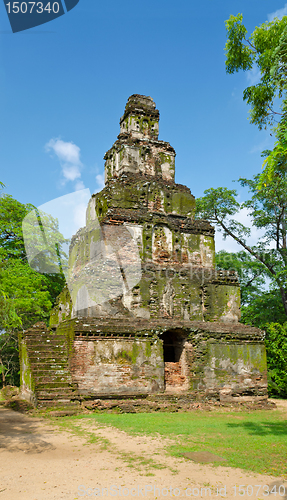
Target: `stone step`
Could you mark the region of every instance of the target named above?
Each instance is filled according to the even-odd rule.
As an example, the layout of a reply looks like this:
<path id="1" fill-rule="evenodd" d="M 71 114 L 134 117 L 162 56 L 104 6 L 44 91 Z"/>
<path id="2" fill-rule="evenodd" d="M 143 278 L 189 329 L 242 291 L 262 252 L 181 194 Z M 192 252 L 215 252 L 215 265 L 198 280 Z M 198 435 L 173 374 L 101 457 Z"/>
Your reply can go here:
<path id="1" fill-rule="evenodd" d="M 60 343 L 66 342 L 66 336 L 58 336 L 54 335 L 56 336 L 42 336 L 44 337 L 37 336 L 33 336 L 27 337 L 26 335 L 25 339 L 27 342 L 36 343 L 44 343 L 58 342 L 62 342 Z"/>
<path id="2" fill-rule="evenodd" d="M 46 375 L 40 375 L 42 374 L 36 375 L 34 373 L 34 379 L 37 385 L 40 384 L 60 383 L 71 383 L 71 375 L 68 373 L 64 374 L 51 374 L 50 376 Z"/>
<path id="3" fill-rule="evenodd" d="M 62 375 L 62 376 L 71 374 L 68 366 L 55 366 L 51 365 L 42 365 L 37 367 L 33 366 L 32 369 L 33 375 L 36 377 L 45 377 L 50 376 L 51 373 L 55 373 L 57 375 Z"/>
<path id="4" fill-rule="evenodd" d="M 40 381 L 36 380 L 35 382 L 36 386 L 36 390 L 48 390 L 51 388 L 69 388 L 72 382 L 71 380 L 61 381 L 50 381 L 52 380 L 45 382 L 47 381 Z"/>
<path id="5" fill-rule="evenodd" d="M 51 366 L 53 370 L 54 369 L 68 370 L 69 369 L 69 365 L 67 361 L 58 360 L 53 358 L 53 359 L 46 360 L 48 359 L 40 359 L 35 362 L 32 361 L 32 365 L 35 370 L 42 370 L 49 371 Z"/>
<path id="6" fill-rule="evenodd" d="M 64 334 L 51 334 L 47 333 L 43 334 L 36 333 L 34 334 L 26 334 L 24 335 L 25 339 L 55 339 L 59 338 L 62 339 L 66 339 L 66 335 Z"/>
<path id="7" fill-rule="evenodd" d="M 48 373 L 52 370 L 57 370 L 68 371 L 69 373 L 69 364 L 66 362 L 59 362 L 51 360 L 47 361 L 39 361 L 36 363 L 31 363 L 32 367 L 32 371 L 36 373 L 43 371 Z"/>
<path id="8" fill-rule="evenodd" d="M 41 368 L 35 369 L 32 366 L 32 372 L 35 378 L 46 377 L 44 378 L 50 377 L 54 374 L 58 377 L 63 377 L 70 376 L 70 371 L 68 367 L 69 366 L 58 368 L 59 367 L 55 368 L 52 367 L 54 366 L 45 364 Z"/>
<path id="9" fill-rule="evenodd" d="M 70 399 L 61 399 L 53 400 L 39 399 L 38 402 L 37 406 L 38 408 L 45 407 L 53 407 L 66 406 L 75 406 L 73 402 L 72 403 Z"/>
<path id="10" fill-rule="evenodd" d="M 51 380 L 52 377 L 59 379 L 63 378 L 70 377 L 70 373 L 68 369 L 64 370 L 54 369 L 52 368 L 48 370 L 39 370 L 37 371 L 33 369 L 33 374 L 35 379 L 39 380 L 45 378 L 43 379 L 47 379 Z"/>
<path id="11" fill-rule="evenodd" d="M 64 359 L 68 359 L 66 351 L 60 352 L 60 353 L 51 349 L 49 350 L 41 351 L 31 350 L 33 349 L 29 350 L 29 358 L 34 361 L 34 360 L 37 361 L 37 359 Z"/>
<path id="12" fill-rule="evenodd" d="M 64 349 L 60 351 L 56 349 L 50 348 L 49 349 L 45 348 L 41 350 L 39 348 L 35 349 L 30 347 L 28 351 L 29 355 L 29 359 L 31 357 L 34 359 L 41 358 L 41 359 L 45 358 L 58 359 L 67 359 L 67 353 L 66 349 Z"/>
<path id="13" fill-rule="evenodd" d="M 71 374 L 67 370 L 66 372 L 57 374 L 52 371 L 48 371 L 44 374 L 38 374 L 33 372 L 34 378 L 35 380 L 39 382 L 42 381 L 46 383 L 48 383 L 51 381 L 66 381 L 66 380 L 71 378 Z"/>
<path id="14" fill-rule="evenodd" d="M 62 361 L 52 358 L 50 359 L 40 359 L 36 361 L 32 361 L 33 369 L 38 370 L 49 370 L 49 367 L 52 367 L 54 369 L 69 369 L 69 365 L 67 360 Z"/>
<path id="15" fill-rule="evenodd" d="M 38 359 L 43 360 L 56 360 L 56 361 L 60 359 L 61 360 L 68 360 L 66 353 L 64 353 L 61 355 L 57 354 L 59 353 L 47 352 L 48 351 L 44 352 L 37 352 L 29 353 L 29 357 L 33 362 L 37 362 Z"/>
<path id="16" fill-rule="evenodd" d="M 58 391 L 60 392 L 37 391 L 37 399 L 45 400 L 62 399 L 69 399 L 74 397 L 77 395 L 72 391 Z"/>
<path id="17" fill-rule="evenodd" d="M 56 370 L 60 373 L 70 373 L 69 366 L 70 365 L 61 363 L 50 362 L 46 362 L 42 363 L 38 363 L 36 366 L 32 364 L 32 373 L 38 376 L 43 375 L 50 375 L 51 373 L 52 372 Z"/>
<path id="18" fill-rule="evenodd" d="M 64 342 L 54 341 L 52 342 L 42 342 L 44 343 L 38 342 L 27 342 L 27 346 L 31 349 L 39 350 L 46 349 L 51 349 L 51 348 L 59 350 L 60 349 L 64 349 L 66 348 L 66 344 Z"/>
<path id="19" fill-rule="evenodd" d="M 56 393 L 61 393 L 72 392 L 74 393 L 78 389 L 76 385 L 71 383 L 68 387 L 49 387 L 47 388 L 37 389 L 37 393 L 47 393 L 51 394 Z"/>

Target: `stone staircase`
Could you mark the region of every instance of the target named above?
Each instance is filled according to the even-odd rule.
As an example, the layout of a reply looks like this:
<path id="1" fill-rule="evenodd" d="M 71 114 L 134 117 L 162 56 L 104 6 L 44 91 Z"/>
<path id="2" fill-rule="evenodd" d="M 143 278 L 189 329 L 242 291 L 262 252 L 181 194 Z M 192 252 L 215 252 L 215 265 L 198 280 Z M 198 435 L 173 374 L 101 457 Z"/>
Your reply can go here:
<path id="1" fill-rule="evenodd" d="M 76 394 L 77 387 L 72 382 L 69 366 L 66 336 L 46 329 L 42 328 L 32 329 L 25 332 L 25 342 L 29 358 L 31 373 L 34 380 L 35 388 L 35 394 L 38 407 L 45 406 L 66 406 L 75 405 L 71 401 Z"/>

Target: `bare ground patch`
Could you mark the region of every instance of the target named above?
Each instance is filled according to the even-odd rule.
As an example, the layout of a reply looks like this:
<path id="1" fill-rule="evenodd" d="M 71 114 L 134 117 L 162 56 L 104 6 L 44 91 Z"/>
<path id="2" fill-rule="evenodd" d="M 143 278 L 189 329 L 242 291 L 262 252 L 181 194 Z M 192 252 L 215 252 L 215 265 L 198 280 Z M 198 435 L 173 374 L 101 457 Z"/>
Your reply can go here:
<path id="1" fill-rule="evenodd" d="M 95 493 L 103 493 L 103 497 L 123 497 L 162 498 L 164 494 L 168 498 L 221 498 L 234 499 L 234 486 L 245 485 L 252 485 L 241 498 L 263 499 L 267 496 L 263 489 L 264 485 L 277 485 L 277 489 L 282 482 L 279 478 L 250 473 L 237 469 L 207 464 L 203 465 L 184 458 L 171 457 L 166 454 L 165 449 L 170 440 L 159 437 L 141 436 L 132 436 L 123 431 L 83 419 L 75 421 L 75 425 L 79 426 L 79 433 L 64 431 L 42 419 L 38 419 L 0 408 L 0 456 L 1 462 L 0 485 L 0 499 L 45 500 L 71 500 L 90 497 L 96 498 Z M 274 499 L 287 497 L 287 496 L 269 495 Z"/>

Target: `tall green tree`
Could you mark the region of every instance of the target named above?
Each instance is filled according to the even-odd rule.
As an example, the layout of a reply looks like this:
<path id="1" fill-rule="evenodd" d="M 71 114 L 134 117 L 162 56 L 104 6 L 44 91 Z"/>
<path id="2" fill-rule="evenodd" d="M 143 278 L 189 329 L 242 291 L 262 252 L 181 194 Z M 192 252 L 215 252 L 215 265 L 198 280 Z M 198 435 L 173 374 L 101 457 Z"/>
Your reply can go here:
<path id="1" fill-rule="evenodd" d="M 243 17 L 241 13 L 236 16 L 232 15 L 226 22 L 227 36 L 227 40 L 225 48 L 226 58 L 226 69 L 227 73 L 232 74 L 241 70 L 245 70 L 258 69 L 260 76 L 259 82 L 246 88 L 243 93 L 243 98 L 250 107 L 250 121 L 255 124 L 261 129 L 270 126 L 276 125 L 278 121 L 284 120 L 283 109 L 286 105 L 287 73 L 287 15 L 280 20 L 276 18 L 270 22 L 266 22 L 257 27 L 248 37 L 246 28 L 243 23 Z M 273 109 L 277 98 L 280 101 L 279 109 Z"/>
<path id="2" fill-rule="evenodd" d="M 246 88 L 243 93 L 243 98 L 250 107 L 250 121 L 261 129 L 271 126 L 274 134 L 277 139 L 272 150 L 263 151 L 262 156 L 267 157 L 263 163 L 264 171 L 256 188 L 262 189 L 264 197 L 264 187 L 280 178 L 285 181 L 284 171 L 287 167 L 287 16 L 264 23 L 259 26 L 248 36 L 246 27 L 244 26 L 242 13 L 236 16 L 231 15 L 226 22 L 227 40 L 225 48 L 226 56 L 226 72 L 230 74 L 243 70 L 257 69 L 259 74 L 259 82 Z"/>
<path id="3" fill-rule="evenodd" d="M 282 324 L 286 321 L 286 317 L 282 303 L 280 292 L 276 289 L 272 288 L 266 291 L 266 281 L 267 273 L 263 265 L 245 251 L 241 251 L 234 253 L 221 250 L 216 255 L 216 266 L 218 269 L 233 270 L 237 272 L 240 285 L 241 297 L 241 322 L 257 327 L 265 329 L 267 324 L 276 322 Z"/>
<path id="4" fill-rule="evenodd" d="M 278 323 L 271 323 L 266 326 L 266 337 L 265 341 L 267 353 L 268 381 L 268 389 L 269 395 L 282 398 L 287 398 L 287 373 L 286 369 L 287 349 L 287 321 L 283 325 Z"/>
<path id="5" fill-rule="evenodd" d="M 204 197 L 197 199 L 197 216 L 208 219 L 223 231 L 224 237 L 231 236 L 254 259 L 263 266 L 265 272 L 270 278 L 275 291 L 279 290 L 285 314 L 287 317 L 287 222 L 286 218 L 287 200 L 287 86 L 287 17 L 264 23 L 255 29 L 248 38 L 241 13 L 226 20 L 227 35 L 226 52 L 226 71 L 231 74 L 240 70 L 246 71 L 257 68 L 260 76 L 259 82 L 246 88 L 243 93 L 243 98 L 250 107 L 250 121 L 261 129 L 273 125 L 277 141 L 272 151 L 268 150 L 263 152 L 264 159 L 263 172 L 250 179 L 240 178 L 239 183 L 250 190 L 251 196 L 247 201 L 241 204 L 237 201 L 237 191 L 225 188 L 209 189 L 204 192 Z M 259 239 L 256 245 L 249 245 L 247 238 L 250 234 L 250 229 L 237 221 L 235 217 L 243 207 L 248 209 L 252 225 L 264 232 L 263 237 Z M 278 110 L 273 109 L 278 100 L 279 106 Z"/>
<path id="6" fill-rule="evenodd" d="M 229 252 L 222 250 L 216 253 L 216 265 L 217 269 L 232 270 L 236 272 L 240 283 L 241 297 L 241 305 L 248 305 L 254 298 L 256 296 L 260 294 L 264 291 L 266 272 L 264 266 L 250 255 L 250 254 L 244 251 L 234 252 Z"/>
<path id="7" fill-rule="evenodd" d="M 53 304 L 65 284 L 65 279 L 62 273 L 57 274 L 53 273 L 41 274 L 31 269 L 28 262 L 23 238 L 22 221 L 35 207 L 30 204 L 23 204 L 14 199 L 9 194 L 5 194 L 0 197 L 0 293 L 4 294 L 7 302 L 13 300 L 16 312 L 20 317 L 24 328 L 28 326 L 36 320 L 38 314 L 43 320 L 43 313 L 46 318 L 48 313 L 46 312 Z M 51 217 L 48 225 L 47 216 L 45 216 L 45 228 L 50 227 L 57 241 L 64 242 L 64 239 L 58 230 L 56 221 Z M 31 301 L 29 306 L 28 304 L 29 299 Z"/>
<path id="8" fill-rule="evenodd" d="M 240 183 L 244 186 L 248 186 L 252 195 L 250 199 L 240 205 L 236 198 L 237 194 L 236 190 L 229 190 L 225 188 L 211 188 L 205 191 L 202 198 L 197 199 L 196 206 L 196 217 L 206 219 L 218 227 L 223 233 L 224 237 L 230 236 L 242 246 L 245 251 L 264 267 L 265 272 L 270 279 L 275 289 L 279 290 L 284 310 L 287 317 L 287 228 L 286 219 L 287 197 L 287 174 L 283 173 L 281 177 L 275 178 L 263 187 L 259 187 L 261 181 L 260 174 L 255 176 L 253 180 L 239 179 Z M 237 221 L 234 216 L 244 208 L 248 208 L 252 225 L 263 231 L 263 236 L 259 238 L 256 245 L 249 245 L 247 239 L 251 232 L 250 228 Z"/>
<path id="9" fill-rule="evenodd" d="M 18 380 L 17 375 L 19 368 L 17 349 L 17 330 L 27 328 L 39 320 L 48 322 L 50 311 L 57 297 L 66 282 L 63 274 L 41 274 L 32 269 L 28 262 L 23 239 L 22 224 L 23 218 L 35 208 L 29 204 L 23 204 L 14 199 L 9 195 L 5 194 L 0 197 L 0 333 L 0 372 L 2 376 L 2 384 L 8 381 L 14 383 Z M 47 226 L 55 230 L 55 236 L 61 242 L 61 235 L 57 231 L 54 220 L 50 219 L 50 226 L 45 218 Z"/>

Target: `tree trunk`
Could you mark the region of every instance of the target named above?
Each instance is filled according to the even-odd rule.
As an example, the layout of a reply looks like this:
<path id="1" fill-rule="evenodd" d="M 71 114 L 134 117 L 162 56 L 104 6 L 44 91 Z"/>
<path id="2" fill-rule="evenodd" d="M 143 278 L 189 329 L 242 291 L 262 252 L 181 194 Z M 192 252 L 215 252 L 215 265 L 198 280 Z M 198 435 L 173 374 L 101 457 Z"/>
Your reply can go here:
<path id="1" fill-rule="evenodd" d="M 1 355 L 0 358 L 0 365 L 2 368 L 2 383 L 4 388 L 5 386 L 5 381 L 6 383 L 5 375 L 5 371 L 4 364 L 3 366 Z"/>
<path id="2" fill-rule="evenodd" d="M 281 297 L 285 313 L 286 317 L 287 315 L 287 295 L 285 289 L 282 287 L 280 287 L 280 289 Z"/>

